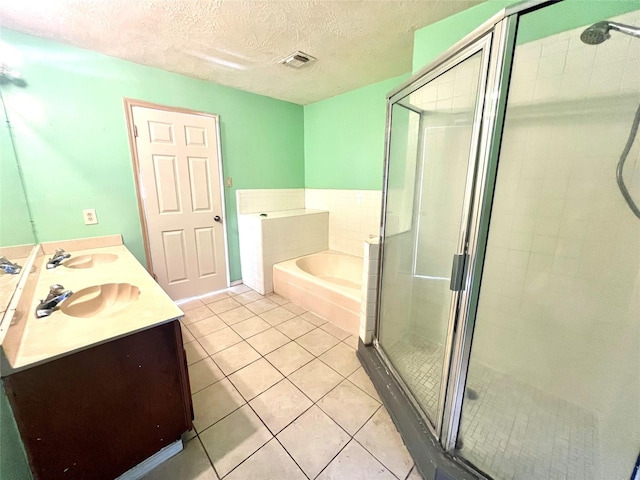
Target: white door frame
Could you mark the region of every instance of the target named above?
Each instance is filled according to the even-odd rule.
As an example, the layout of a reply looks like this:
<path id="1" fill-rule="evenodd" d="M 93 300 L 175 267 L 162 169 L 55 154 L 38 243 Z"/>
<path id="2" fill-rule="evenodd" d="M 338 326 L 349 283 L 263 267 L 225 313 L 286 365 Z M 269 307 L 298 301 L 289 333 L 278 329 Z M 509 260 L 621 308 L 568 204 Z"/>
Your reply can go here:
<path id="1" fill-rule="evenodd" d="M 229 249 L 228 242 L 226 201 L 220 131 L 219 115 L 178 107 L 172 107 L 135 99 L 123 97 L 128 137 L 134 172 L 134 179 L 140 220 L 141 224 L 147 271 L 156 279 L 151 258 L 148 227 L 144 205 L 144 199 L 141 192 L 141 179 L 140 164 L 135 139 L 136 135 L 133 117 L 133 107 L 141 107 L 178 113 L 183 113 L 214 118 L 218 124 L 216 131 L 220 192 L 223 214 L 223 227 L 227 286 L 230 286 Z"/>

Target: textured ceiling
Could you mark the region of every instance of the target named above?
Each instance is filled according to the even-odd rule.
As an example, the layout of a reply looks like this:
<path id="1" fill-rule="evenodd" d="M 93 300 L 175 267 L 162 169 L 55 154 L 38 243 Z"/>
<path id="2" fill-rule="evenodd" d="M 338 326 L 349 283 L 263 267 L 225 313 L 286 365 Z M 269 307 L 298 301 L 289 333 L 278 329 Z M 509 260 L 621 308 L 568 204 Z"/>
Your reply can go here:
<path id="1" fill-rule="evenodd" d="M 479 3 L 483 0 L 336 0 L 21 0 L 0 0 L 0 26 L 66 43 L 130 61 L 301 104 L 307 104 L 410 71 L 414 30 Z M 276 63 L 298 49 L 317 58 L 317 62 L 299 70 Z"/>

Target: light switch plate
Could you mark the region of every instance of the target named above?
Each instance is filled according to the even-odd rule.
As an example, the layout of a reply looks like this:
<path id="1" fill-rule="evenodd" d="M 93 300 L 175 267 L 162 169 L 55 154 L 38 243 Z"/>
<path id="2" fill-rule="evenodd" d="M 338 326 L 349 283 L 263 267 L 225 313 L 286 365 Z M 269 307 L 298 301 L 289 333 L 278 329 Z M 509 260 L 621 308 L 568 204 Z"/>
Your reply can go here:
<path id="1" fill-rule="evenodd" d="M 98 224 L 98 221 L 95 209 L 84 209 L 83 212 L 84 221 L 85 225 L 89 225 Z"/>
<path id="2" fill-rule="evenodd" d="M 232 177 L 227 177 L 225 181 L 226 188 L 227 187 L 229 188 L 233 186 Z"/>

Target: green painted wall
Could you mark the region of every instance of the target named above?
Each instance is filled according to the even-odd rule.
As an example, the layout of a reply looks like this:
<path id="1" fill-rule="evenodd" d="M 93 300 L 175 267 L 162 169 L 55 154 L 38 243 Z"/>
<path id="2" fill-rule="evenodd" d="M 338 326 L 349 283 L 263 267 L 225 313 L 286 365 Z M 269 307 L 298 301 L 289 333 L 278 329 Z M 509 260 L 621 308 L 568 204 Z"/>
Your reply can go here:
<path id="1" fill-rule="evenodd" d="M 360 88 L 304 107 L 305 187 L 310 188 L 337 189 L 382 189 L 386 108 L 386 95 L 409 76 L 406 74 Z"/>
<path id="2" fill-rule="evenodd" d="M 304 114 L 302 106 L 147 67 L 12 31 L 2 30 L 1 40 L 21 62 L 16 66 L 27 83 L 25 89 L 5 84 L 2 89 L 13 131 L 17 152 L 25 173 L 27 192 L 40 242 L 121 233 L 126 244 L 141 262 L 144 254 L 122 98 L 128 97 L 165 105 L 188 108 L 220 115 L 224 177 L 233 177 L 233 188 L 226 188 L 226 210 L 231 280 L 241 278 L 237 228 L 235 190 L 246 188 L 300 188 L 304 186 Z M 84 208 L 96 208 L 99 225 L 85 226 L 81 215 Z"/>
<path id="3" fill-rule="evenodd" d="M 0 128 L 0 246 L 8 246 L 35 243 L 35 240 L 29 215 L 26 200 L 20 179 L 16 160 L 11 139 L 11 134 L 3 108 L 0 117 L 1 124 Z M 0 98 L 0 109 L 2 107 Z"/>
<path id="4" fill-rule="evenodd" d="M 0 480 L 27 480 L 32 478 L 23 444 L 20 438 L 16 423 L 7 397 L 3 385 L 0 381 Z"/>
<path id="5" fill-rule="evenodd" d="M 564 1 L 537 11 L 535 15 L 523 16 L 520 24 L 518 41 L 523 43 L 591 23 L 640 8 L 640 0 L 565 0 Z M 490 0 L 416 31 L 414 35 L 413 69 L 415 73 L 434 60 L 450 47 L 508 5 L 519 3 L 519 0 Z"/>

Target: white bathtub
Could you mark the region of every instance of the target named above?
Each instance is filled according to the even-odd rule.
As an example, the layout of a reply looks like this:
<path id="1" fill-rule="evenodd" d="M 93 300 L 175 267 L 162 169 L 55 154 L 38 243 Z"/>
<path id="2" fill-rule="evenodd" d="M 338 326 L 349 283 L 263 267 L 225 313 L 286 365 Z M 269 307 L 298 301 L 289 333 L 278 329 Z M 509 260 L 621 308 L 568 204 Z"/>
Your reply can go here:
<path id="1" fill-rule="evenodd" d="M 353 335 L 358 335 L 360 318 L 362 270 L 363 264 L 362 258 L 338 252 L 328 250 L 322 252 L 278 263 L 273 266 L 274 291 L 278 294 L 314 313 L 330 321 L 337 326 Z"/>

